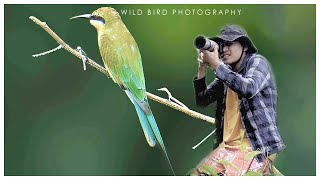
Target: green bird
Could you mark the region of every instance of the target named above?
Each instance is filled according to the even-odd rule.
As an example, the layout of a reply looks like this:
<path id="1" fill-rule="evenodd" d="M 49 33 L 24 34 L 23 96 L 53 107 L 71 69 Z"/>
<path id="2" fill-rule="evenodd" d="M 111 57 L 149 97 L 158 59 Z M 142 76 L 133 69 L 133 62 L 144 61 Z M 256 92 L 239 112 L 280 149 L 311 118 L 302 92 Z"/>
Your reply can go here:
<path id="1" fill-rule="evenodd" d="M 69 19 L 80 18 L 90 19 L 90 24 L 96 28 L 98 36 L 98 46 L 106 69 L 113 81 L 120 86 L 120 87 L 127 95 L 133 104 L 137 112 L 146 140 L 151 147 L 155 146 L 157 141 L 159 143 L 164 153 L 172 171 L 174 174 L 166 149 L 156 122 L 147 100 L 144 75 L 141 57 L 138 46 L 133 37 L 121 19 L 120 15 L 115 9 L 108 7 L 102 7 L 90 14 L 86 14 L 75 16 Z"/>

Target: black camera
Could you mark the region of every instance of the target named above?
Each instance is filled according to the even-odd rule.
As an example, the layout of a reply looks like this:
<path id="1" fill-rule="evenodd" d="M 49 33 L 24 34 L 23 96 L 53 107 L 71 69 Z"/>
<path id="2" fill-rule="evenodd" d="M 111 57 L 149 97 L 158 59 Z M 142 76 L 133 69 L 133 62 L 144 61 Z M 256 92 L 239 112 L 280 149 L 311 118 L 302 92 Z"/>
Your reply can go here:
<path id="1" fill-rule="evenodd" d="M 202 50 L 214 51 L 215 46 L 218 45 L 217 43 L 211 40 L 204 36 L 200 35 L 201 36 L 197 36 L 194 41 L 194 45 L 197 49 Z"/>

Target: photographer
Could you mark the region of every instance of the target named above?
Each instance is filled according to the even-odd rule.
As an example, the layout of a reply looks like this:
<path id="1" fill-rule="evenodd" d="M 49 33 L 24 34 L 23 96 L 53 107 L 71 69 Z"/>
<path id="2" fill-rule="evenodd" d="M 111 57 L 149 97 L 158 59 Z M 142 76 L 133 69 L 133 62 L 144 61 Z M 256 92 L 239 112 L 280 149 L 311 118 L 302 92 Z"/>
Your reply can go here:
<path id="1" fill-rule="evenodd" d="M 215 149 L 205 158 L 201 162 L 192 173 L 198 175 L 203 175 L 202 168 L 204 164 L 214 168 L 219 175 L 242 175 L 249 171 L 253 171 L 260 172 L 266 175 L 270 173 L 270 165 L 277 153 L 286 148 L 278 131 L 276 123 L 276 110 L 277 92 L 275 82 L 271 68 L 267 60 L 262 56 L 257 53 L 257 49 L 252 42 L 245 31 L 240 27 L 236 25 L 228 25 L 223 28 L 218 36 L 209 39 L 215 42 L 215 46 L 213 52 L 202 49 L 198 50 L 198 73 L 193 82 L 195 91 L 196 102 L 198 106 L 205 107 L 217 100 L 216 119 L 216 133 L 219 146 Z M 207 66 L 211 68 L 215 74 L 216 78 L 208 87 L 205 79 Z M 252 151 L 259 151 L 263 152 L 251 160 L 247 161 L 244 160 L 245 155 Z M 220 159 L 231 163 L 241 170 L 240 173 L 230 166 L 219 163 Z M 241 132 L 245 132 L 242 142 L 246 149 L 245 154 L 240 150 Z"/>

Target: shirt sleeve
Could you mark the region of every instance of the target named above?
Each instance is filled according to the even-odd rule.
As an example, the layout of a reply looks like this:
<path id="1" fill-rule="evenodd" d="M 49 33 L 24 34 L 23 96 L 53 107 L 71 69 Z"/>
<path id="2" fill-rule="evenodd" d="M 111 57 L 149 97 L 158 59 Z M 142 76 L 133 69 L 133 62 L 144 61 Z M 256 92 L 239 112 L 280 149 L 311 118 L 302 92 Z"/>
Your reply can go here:
<path id="1" fill-rule="evenodd" d="M 207 87 L 205 77 L 198 80 L 196 76 L 193 80 L 195 93 L 196 103 L 197 105 L 201 107 L 205 107 L 209 105 L 211 103 L 215 101 L 220 97 L 222 96 L 223 92 L 223 82 L 217 78 L 209 85 Z"/>
<path id="2" fill-rule="evenodd" d="M 242 96 L 247 98 L 249 99 L 253 97 L 260 91 L 265 88 L 268 84 L 268 81 L 271 77 L 271 71 L 270 67 L 265 59 L 261 56 L 255 56 L 255 57 L 248 59 L 247 66 L 247 70 L 245 74 L 243 75 L 240 74 L 231 70 L 228 66 L 222 63 L 216 70 L 216 76 L 228 86 Z"/>

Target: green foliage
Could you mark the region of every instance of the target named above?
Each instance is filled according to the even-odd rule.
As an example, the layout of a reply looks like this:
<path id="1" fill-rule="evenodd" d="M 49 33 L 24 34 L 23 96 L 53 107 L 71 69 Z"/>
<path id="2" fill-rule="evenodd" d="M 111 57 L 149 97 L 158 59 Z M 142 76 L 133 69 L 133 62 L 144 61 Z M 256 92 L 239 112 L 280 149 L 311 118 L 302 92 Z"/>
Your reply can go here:
<path id="1" fill-rule="evenodd" d="M 247 161 L 262 153 L 261 151 L 251 151 L 253 152 L 249 152 L 244 158 L 245 161 Z"/>
<path id="2" fill-rule="evenodd" d="M 211 167 L 207 165 L 203 165 L 199 167 L 198 170 L 202 177 L 203 176 L 218 176 L 218 175 L 214 168 Z M 196 170 L 194 169 L 190 170 L 186 175 L 194 176 L 198 176 L 198 174 L 193 172 Z"/>
<path id="3" fill-rule="evenodd" d="M 214 168 L 211 167 L 207 165 L 202 165 L 204 166 L 201 166 L 205 172 L 206 173 L 210 175 L 211 176 L 217 176 L 217 173 Z"/>
<path id="4" fill-rule="evenodd" d="M 236 170 L 238 172 L 240 172 L 239 168 L 238 168 L 233 164 L 223 159 L 221 160 L 220 160 L 217 162 L 226 166 L 229 166 Z"/>
<path id="5" fill-rule="evenodd" d="M 272 171 L 274 176 L 284 176 L 280 171 L 273 166 L 272 167 Z"/>
<path id="6" fill-rule="evenodd" d="M 191 173 L 190 176 L 199 176 L 197 174 Z M 188 173 L 187 175 L 189 175 Z"/>
<path id="7" fill-rule="evenodd" d="M 247 176 L 263 176 L 263 174 L 259 172 L 249 171 L 244 175 Z"/>
<path id="8" fill-rule="evenodd" d="M 244 134 L 245 134 L 245 130 L 241 129 L 240 136 L 240 149 L 243 154 L 246 150 L 246 148 L 243 142 Z"/>

